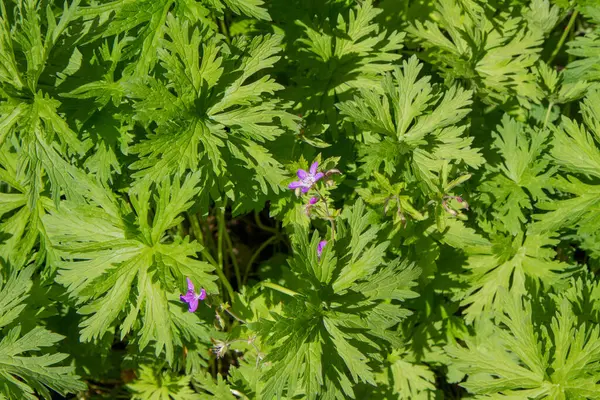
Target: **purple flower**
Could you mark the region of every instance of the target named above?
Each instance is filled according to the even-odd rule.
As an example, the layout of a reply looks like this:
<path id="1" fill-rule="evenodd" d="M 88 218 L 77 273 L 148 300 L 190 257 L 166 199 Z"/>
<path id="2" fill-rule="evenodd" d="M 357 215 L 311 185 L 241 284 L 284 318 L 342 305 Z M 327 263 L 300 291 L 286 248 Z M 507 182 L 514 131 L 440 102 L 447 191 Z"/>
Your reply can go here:
<path id="1" fill-rule="evenodd" d="M 206 292 L 204 288 L 202 288 L 199 294 L 196 293 L 194 285 L 190 279 L 186 277 L 188 288 L 188 292 L 184 295 L 180 295 L 180 300 L 186 303 L 188 303 L 189 307 L 189 312 L 195 312 L 198 306 L 198 300 L 204 300 L 207 296 Z"/>
<path id="2" fill-rule="evenodd" d="M 318 202 L 319 198 L 315 196 L 309 199 L 309 204 L 312 205 L 316 204 Z"/>
<path id="3" fill-rule="evenodd" d="M 324 241 L 320 241 L 317 248 L 317 253 L 319 260 L 321 256 L 324 248 L 327 243 L 327 241 L 323 240 Z"/>
<path id="4" fill-rule="evenodd" d="M 302 193 L 307 193 L 312 186 L 319 180 L 325 176 L 322 172 L 317 172 L 318 162 L 314 162 L 311 166 L 309 172 L 307 172 L 304 170 L 300 169 L 297 171 L 298 181 L 295 181 L 289 184 L 288 188 L 294 190 L 298 188 L 301 188 Z"/>

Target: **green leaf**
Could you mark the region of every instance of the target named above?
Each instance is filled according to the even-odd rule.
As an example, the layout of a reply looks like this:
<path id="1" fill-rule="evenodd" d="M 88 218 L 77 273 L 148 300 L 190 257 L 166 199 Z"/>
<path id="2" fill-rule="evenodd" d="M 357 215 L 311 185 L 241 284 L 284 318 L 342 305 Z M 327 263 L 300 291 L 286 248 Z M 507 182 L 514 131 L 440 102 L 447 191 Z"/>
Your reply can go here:
<path id="1" fill-rule="evenodd" d="M 128 96 L 135 100 L 136 118 L 145 125 L 156 124 L 158 128 L 144 140 L 132 146 L 131 151 L 140 158 L 130 166 L 136 171 L 133 176 L 138 179 L 137 186 L 147 181 L 158 182 L 162 177 L 210 166 L 216 174 L 204 172 L 209 185 L 223 192 L 243 209 L 271 191 L 277 193 L 286 174 L 263 143 L 279 137 L 285 131 L 275 121 L 281 121 L 289 127 L 294 119 L 283 110 L 280 102 L 271 98 L 274 92 L 283 88 L 268 76 L 257 77 L 264 69 L 271 68 L 279 58 L 281 37 L 274 35 L 255 37 L 251 40 L 237 39 L 229 46 L 219 40 L 207 29 L 200 31 L 196 28 L 190 31 L 189 23 L 168 15 L 165 32 L 170 40 L 162 40 L 158 55 L 165 72 L 163 78 L 150 78 L 128 85 Z"/>
<path id="2" fill-rule="evenodd" d="M 424 56 L 437 66 L 443 76 L 451 82 L 457 79 L 466 79 L 473 82 L 477 93 L 486 104 L 504 104 L 514 97 L 522 105 L 529 107 L 530 103 L 540 101 L 541 93 L 531 69 L 539 58 L 544 33 L 557 22 L 556 7 L 550 9 L 547 1 L 534 1 L 529 9 L 524 7 L 521 13 L 509 13 L 506 9 L 498 7 L 494 12 L 487 12 L 482 3 L 471 0 L 459 3 L 448 0 L 438 0 L 436 4 L 436 10 L 426 22 L 415 21 L 408 31 L 417 38 L 425 50 Z M 525 24 L 521 17 L 514 15 L 524 15 L 530 24 Z"/>
<path id="3" fill-rule="evenodd" d="M 145 400 L 149 399 L 158 400 L 199 400 L 205 398 L 199 394 L 194 392 L 190 386 L 191 377 L 187 376 L 181 376 L 169 370 L 161 370 L 148 365 L 141 365 L 139 371 L 139 378 L 132 383 L 128 384 L 127 387 L 132 393 L 132 398 L 138 400 Z"/>
<path id="4" fill-rule="evenodd" d="M 480 395 L 484 398 L 540 398 L 544 399 L 561 398 L 599 398 L 600 392 L 595 380 L 600 372 L 597 366 L 600 355 L 600 347 L 598 343 L 598 327 L 590 328 L 578 324 L 570 302 L 564 296 L 555 296 L 557 310 L 550 323 L 545 323 L 541 329 L 536 326 L 530 303 L 517 296 L 504 296 L 504 311 L 499 317 L 500 325 L 493 325 L 488 321 L 479 326 L 477 336 L 468 340 L 465 347 L 455 346 L 448 349 L 458 366 L 470 376 L 463 386 L 472 393 Z"/>
<path id="5" fill-rule="evenodd" d="M 489 244 L 472 247 L 459 242 L 456 246 L 466 251 L 469 256 L 465 267 L 470 273 L 456 278 L 469 284 L 461 296 L 461 305 L 466 306 L 465 315 L 465 320 L 469 323 L 481 316 L 486 312 L 499 310 L 503 301 L 501 297 L 502 290 L 508 290 L 513 294 L 525 295 L 529 289 L 528 283 L 532 282 L 537 287 L 538 285 L 563 286 L 575 268 L 569 264 L 555 260 L 556 251 L 552 248 L 559 242 L 553 236 L 546 234 L 523 233 L 519 232 L 515 237 L 499 235 L 495 236 Z"/>
<path id="6" fill-rule="evenodd" d="M 53 346 L 57 342 L 63 339 L 63 336 L 51 332 L 41 327 L 37 327 L 20 337 L 21 328 L 17 326 L 9 330 L 0 342 L 0 393 L 9 398 L 37 399 L 36 392 L 46 399 L 51 399 L 49 388 L 63 395 L 86 389 L 86 385 L 80 381 L 78 376 L 74 375 L 74 366 L 55 366 L 69 355 L 60 353 L 46 354 L 39 356 L 30 355 L 31 352 L 39 352 L 41 348 Z"/>
<path id="7" fill-rule="evenodd" d="M 551 155 L 555 163 L 570 175 L 558 177 L 554 184 L 557 189 L 566 194 L 563 198 L 538 204 L 539 209 L 549 211 L 535 216 L 539 220 L 531 227 L 535 231 L 542 232 L 568 228 L 576 229 L 584 243 L 586 248 L 596 254 L 597 247 L 594 243 L 594 239 L 587 241 L 586 237 L 595 235 L 597 231 L 595 227 L 600 215 L 596 207 L 600 202 L 599 188 L 591 178 L 600 177 L 600 154 L 597 143 L 599 139 L 597 135 L 600 124 L 600 111 L 598 107 L 599 91 L 591 91 L 585 99 L 581 106 L 585 126 L 563 116 L 562 124 L 555 129 Z"/>
<path id="8" fill-rule="evenodd" d="M 491 175 L 486 178 L 480 187 L 481 192 L 488 193 L 492 196 L 489 205 L 493 204 L 492 214 L 499 225 L 503 225 L 508 232 L 515 235 L 522 230 L 522 224 L 529 222 L 529 218 L 534 202 L 541 202 L 550 200 L 545 191 L 553 191 L 551 178 L 555 171 L 548 167 L 549 162 L 541 157 L 542 153 L 546 147 L 547 131 L 536 129 L 531 129 L 509 117 L 506 113 L 502 120 L 502 125 L 498 126 L 495 135 L 494 146 L 502 156 L 502 163 L 496 166 L 488 166 Z"/>
<path id="9" fill-rule="evenodd" d="M 381 81 L 382 95 L 376 90 L 361 90 L 352 101 L 341 102 L 337 106 L 346 119 L 371 134 L 372 138 L 362 149 L 365 174 L 365 178 L 380 169 L 380 165 L 384 162 L 386 174 L 391 175 L 398 171 L 404 174 L 407 181 L 417 179 L 423 182 L 426 190 L 430 190 L 435 186 L 433 182 L 437 179 L 434 173 L 442 170 L 443 165 L 451 161 L 476 168 L 484 161 L 477 149 L 471 148 L 472 138 L 463 136 L 466 127 L 458 125 L 470 111 L 471 93 L 453 85 L 447 92 L 439 92 L 429 83 L 430 77 L 418 78 L 422 66 L 414 56 L 402 63 L 402 69 L 396 68 L 392 75 L 388 75 Z"/>
<path id="10" fill-rule="evenodd" d="M 393 381 L 393 390 L 400 398 L 423 399 L 429 399 L 435 388 L 435 377 L 433 373 L 430 369 L 423 365 L 408 362 L 398 358 L 390 367 Z"/>
<path id="11" fill-rule="evenodd" d="M 0 328 L 6 326 L 16 319 L 26 307 L 26 304 L 22 304 L 27 297 L 28 293 L 32 286 L 31 277 L 34 270 L 33 266 L 30 266 L 18 273 L 14 272 L 9 276 L 5 283 L 0 282 Z"/>
<path id="12" fill-rule="evenodd" d="M 268 13 L 265 9 L 261 7 L 265 2 L 261 0 L 222 0 L 233 12 L 264 20 L 271 21 L 271 18 Z"/>
<path id="13" fill-rule="evenodd" d="M 170 243 L 164 243 L 165 231 L 181 222 L 179 215 L 190 208 L 192 199 L 198 192 L 199 174 L 189 175 L 181 185 L 178 178 L 163 180 L 157 189 L 153 202 L 150 198 L 151 192 L 148 186 L 139 193 L 130 193 L 130 199 L 133 209 L 123 203 L 120 213 L 111 215 L 105 208 L 76 205 L 65 202 L 44 219 L 51 241 L 63 260 L 58 262 L 59 276 L 56 280 L 67 287 L 78 303 L 86 303 L 78 312 L 90 316 L 81 323 L 81 339 L 87 341 L 101 337 L 114 323 L 122 323 L 122 337 L 131 330 L 140 312 L 144 322 L 140 328 L 139 344 L 142 349 L 154 340 L 157 356 L 164 348 L 168 362 L 173 362 L 174 345 L 180 343 L 176 332 L 187 329 L 184 320 L 174 317 L 174 313 L 184 312 L 182 306 L 177 307 L 171 304 L 183 290 L 183 282 L 187 276 L 199 287 L 204 287 L 210 293 L 216 293 L 215 277 L 209 274 L 213 269 L 212 265 L 193 259 L 202 247 L 187 239 L 176 239 Z M 127 315 L 124 321 L 120 322 L 124 311 Z"/>

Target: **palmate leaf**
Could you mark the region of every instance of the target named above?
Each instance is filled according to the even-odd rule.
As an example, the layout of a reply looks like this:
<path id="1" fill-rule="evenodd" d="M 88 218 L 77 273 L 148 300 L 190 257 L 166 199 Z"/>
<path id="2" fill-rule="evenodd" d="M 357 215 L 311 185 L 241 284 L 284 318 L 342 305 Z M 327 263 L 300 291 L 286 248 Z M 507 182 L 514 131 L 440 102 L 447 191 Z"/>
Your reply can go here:
<path id="1" fill-rule="evenodd" d="M 175 3 L 175 0 L 160 0 L 156 1 L 146 0 L 131 2 L 125 2 L 116 0 L 99 5 L 93 5 L 80 8 L 79 13 L 84 19 L 95 25 L 94 21 L 99 20 L 103 22 L 109 21 L 105 26 L 98 26 L 98 32 L 95 38 L 108 37 L 129 33 L 133 39 L 125 43 L 124 58 L 130 61 L 124 72 L 125 77 L 139 77 L 146 76 L 157 63 L 156 52 L 165 33 L 167 15 Z M 201 15 L 205 17 L 209 10 L 197 4 L 194 8 L 200 7 L 200 12 L 189 12 L 189 16 Z M 176 11 L 183 12 L 189 11 L 185 2 L 181 2 L 182 6 L 176 7 Z M 209 18 L 202 18 L 202 22 L 208 22 Z"/>
<path id="2" fill-rule="evenodd" d="M 13 272 L 9 274 L 0 281 L 0 328 L 3 328 L 15 320 L 25 308 L 24 300 L 28 297 L 28 293 L 32 286 L 31 279 L 34 269 L 32 265 L 18 272 Z M 3 276 L 7 272 L 2 268 Z"/>
<path id="3" fill-rule="evenodd" d="M 563 116 L 561 125 L 554 130 L 551 154 L 553 160 L 561 169 L 570 174 L 556 179 L 554 186 L 564 193 L 571 195 L 570 198 L 539 203 L 537 207 L 548 212 L 534 216 L 539 220 L 531 226 L 534 231 L 540 232 L 553 231 L 564 228 L 575 229 L 588 250 L 596 257 L 600 254 L 600 250 L 596 244 L 597 231 L 596 227 L 599 220 L 600 188 L 593 180 L 600 177 L 600 151 L 597 144 L 599 140 L 600 124 L 600 91 L 591 91 L 581 105 L 584 125 Z"/>
<path id="4" fill-rule="evenodd" d="M 233 394 L 233 390 L 229 386 L 225 380 L 220 376 L 222 375 L 217 375 L 217 382 L 213 381 L 211 376 L 202 374 L 197 375 L 193 382 L 198 384 L 202 389 L 209 393 L 202 393 L 202 399 L 213 399 L 217 400 L 221 399 L 226 400 L 235 400 L 236 398 Z"/>
<path id="5" fill-rule="evenodd" d="M 588 34 L 582 37 L 578 37 L 574 40 L 568 43 L 569 48 L 568 53 L 581 58 L 570 63 L 566 69 L 565 76 L 567 82 L 576 82 L 581 80 L 596 81 L 600 79 L 600 68 L 598 65 L 600 58 L 597 54 L 600 47 L 600 35 L 597 31 Z"/>
<path id="6" fill-rule="evenodd" d="M 600 73 L 598 51 L 600 47 L 600 31 L 597 24 L 600 22 L 600 9 L 596 3 L 583 0 L 578 2 L 578 10 L 586 17 L 590 18 L 593 24 L 583 36 L 577 35 L 574 39 L 567 43 L 568 48 L 567 53 L 578 58 L 571 61 L 566 65 L 565 72 L 565 80 L 570 83 L 575 83 L 579 81 L 598 81 L 600 78 Z"/>
<path id="7" fill-rule="evenodd" d="M 3 2 L 0 20 L 0 35 L 2 43 L 0 69 L 11 74 L 11 79 L 0 79 L 0 180 L 9 186 L 6 194 L 9 206 L 2 212 L 6 215 L 0 222 L 3 233 L 0 254 L 14 266 L 21 267 L 35 255 L 35 261 L 40 264 L 50 255 L 49 244 L 41 219 L 49 205 L 46 196 L 51 196 L 57 204 L 62 197 L 81 203 L 86 195 L 103 203 L 106 197 L 101 188 L 76 166 L 77 159 L 85 153 L 86 146 L 72 129 L 60 110 L 61 103 L 53 97 L 56 93 L 47 82 L 54 78 L 52 70 L 60 57 L 61 45 L 69 42 L 69 29 L 76 17 L 79 1 L 66 2 L 60 7 L 50 7 L 35 0 L 11 2 L 11 8 L 8 12 Z M 44 274 L 52 273 L 47 269 Z"/>
<path id="8" fill-rule="evenodd" d="M 295 4 L 300 14 L 292 19 L 283 14 L 277 17 L 288 20 L 289 26 L 283 26 L 288 40 L 295 45 L 287 50 L 294 56 L 292 66 L 295 70 L 293 77 L 296 85 L 287 88 L 285 95 L 295 100 L 297 108 L 303 115 L 307 124 L 300 138 L 310 144 L 325 148 L 328 144 L 316 136 L 328 128 L 336 132 L 341 121 L 334 107 L 339 100 L 347 99 L 359 88 L 380 91 L 380 75 L 393 70 L 393 62 L 400 58 L 398 51 L 403 48 L 404 33 L 396 31 L 388 32 L 377 24 L 375 20 L 382 10 L 373 6 L 372 0 L 356 3 L 349 3 L 350 7 L 343 7 L 343 2 L 332 2 L 321 6 L 300 1 Z"/>
<path id="9" fill-rule="evenodd" d="M 403 173 L 409 181 L 415 174 L 426 184 L 424 188 L 429 190 L 434 189 L 435 172 L 441 171 L 443 165 L 448 162 L 463 163 L 476 168 L 484 161 L 477 149 L 471 148 L 472 138 L 463 136 L 466 126 L 457 124 L 470 112 L 471 92 L 454 86 L 444 93 L 437 92 L 435 87 L 429 83 L 430 77 L 418 77 L 422 67 L 415 56 L 403 62 L 402 69 L 396 68 L 392 75 L 387 75 L 381 83 L 383 95 L 373 90 L 360 90 L 353 100 L 341 103 L 337 106 L 346 119 L 372 135 L 370 143 L 362 145 L 361 152 L 365 177 L 380 169 L 382 163 L 386 174 Z"/>
<path id="10" fill-rule="evenodd" d="M 296 289 L 300 294 L 284 305 L 282 313 L 272 313 L 273 320 L 261 319 L 253 325 L 269 348 L 265 362 L 271 362 L 272 366 L 264 372 L 261 398 L 279 397 L 285 394 L 290 398 L 299 392 L 311 399 L 319 393 L 326 398 L 341 399 L 355 396 L 353 385 L 359 382 L 375 384 L 374 370 L 380 362 L 388 343 L 398 343 L 397 338 L 390 329 L 410 313 L 395 302 L 416 296 L 411 289 L 420 271 L 398 260 L 386 262 L 384 257 L 388 242 L 377 242 L 377 227 L 370 226 L 373 215 L 365 212 L 364 204 L 359 200 L 352 209 L 347 211 L 337 220 L 338 230 L 336 242 L 325 245 L 320 260 L 317 256 L 318 236 L 309 240 L 307 231 L 300 227 L 294 235 L 294 257 L 290 262 L 291 270 L 301 278 L 298 282 L 309 282 Z M 327 360 L 321 355 L 327 353 Z"/>
<path id="11" fill-rule="evenodd" d="M 374 20 L 382 11 L 374 7 L 371 0 L 359 3 L 355 10 L 350 9 L 348 19 L 338 14 L 336 21 L 331 21 L 331 25 L 335 25 L 344 35 L 335 35 L 325 27 L 310 26 L 302 22 L 297 22 L 304 30 L 306 36 L 299 39 L 300 51 L 307 54 L 312 63 L 308 64 L 309 74 L 301 84 L 317 86 L 323 89 L 322 96 L 334 94 L 340 96 L 352 88 L 367 88 L 378 89 L 378 76 L 391 70 L 391 62 L 401 58 L 394 52 L 401 49 L 404 34 L 393 32 L 388 35 L 385 30 L 380 30 Z M 325 85 L 315 84 L 313 78 L 329 83 Z M 325 75 L 321 74 L 327 69 L 331 70 Z M 323 68 L 329 64 L 331 68 Z"/>
<path id="12" fill-rule="evenodd" d="M 147 185 L 138 193 L 130 193 L 129 199 L 134 208 L 122 204 L 119 210 L 115 204 L 113 209 L 63 202 L 60 207 L 44 218 L 45 223 L 51 242 L 63 260 L 57 263 L 59 274 L 57 281 L 65 286 L 78 303 L 85 304 L 79 309 L 79 313 L 90 316 L 81 323 L 81 338 L 86 342 L 100 337 L 115 323 L 120 324 L 122 338 L 132 330 L 141 312 L 143 322 L 139 331 L 139 344 L 142 349 L 152 341 L 156 342 L 155 351 L 158 356 L 164 348 L 168 362 L 173 362 L 174 346 L 181 343 L 181 335 L 194 330 L 199 321 L 195 319 L 183 318 L 179 315 L 185 312 L 178 300 L 178 294 L 183 292 L 185 277 L 189 277 L 198 286 L 205 287 L 210 294 L 218 290 L 212 281 L 216 278 L 209 274 L 213 267 L 194 258 L 201 248 L 196 242 L 177 238 L 171 243 L 165 243 L 165 231 L 181 222 L 179 215 L 191 206 L 193 197 L 198 193 L 199 174 L 189 175 L 181 184 L 178 178 L 163 180 L 156 189 L 154 199 L 150 197 L 153 192 Z M 120 319 L 125 311 L 126 318 Z"/>
<path id="13" fill-rule="evenodd" d="M 286 173 L 262 143 L 274 140 L 284 132 L 281 126 L 293 126 L 294 117 L 282 110 L 280 103 L 269 96 L 282 87 L 267 76 L 257 77 L 261 71 L 272 66 L 279 58 L 281 37 L 270 35 L 249 40 L 240 39 L 228 46 L 214 37 L 210 31 L 190 30 L 188 23 L 169 16 L 166 30 L 169 40 L 165 40 L 159 54 L 161 65 L 166 69 L 165 80 L 148 78 L 146 84 L 133 84 L 128 87 L 128 96 L 135 99 L 136 119 L 146 125 L 153 123 L 157 125 L 156 131 L 130 149 L 141 158 L 132 164 L 138 183 L 158 180 L 163 176 L 210 165 L 216 174 L 206 174 L 207 186 L 213 185 L 226 194 L 242 210 L 270 191 L 278 192 Z"/>
<path id="14" fill-rule="evenodd" d="M 22 180 L 18 179 L 17 169 L 18 161 L 17 155 L 9 151 L 8 145 L 0 146 L 0 179 L 8 188 L 7 193 L 0 192 L 0 231 L 3 237 L 0 241 L 0 257 L 17 268 L 25 265 L 37 241 L 41 223 L 40 218 L 45 212 L 39 201 L 33 211 L 29 208 L 28 202 L 30 194 L 30 187 Z"/>
<path id="15" fill-rule="evenodd" d="M 161 46 L 160 44 L 167 30 L 167 20 L 170 12 L 194 24 L 199 22 L 210 29 L 215 34 L 218 29 L 212 15 L 212 10 L 221 16 L 227 8 L 237 14 L 241 14 L 265 20 L 271 20 L 268 12 L 260 6 L 264 4 L 262 0 L 214 0 L 199 2 L 195 0 L 184 0 L 180 1 L 170 0 L 148 0 L 125 2 L 118 0 L 80 8 L 77 13 L 97 31 L 95 38 L 117 36 L 125 34 L 134 40 L 128 40 L 125 49 L 125 58 L 131 61 L 125 68 L 124 73 L 126 77 L 144 77 L 153 69 L 157 62 L 156 53 Z M 99 19 L 100 24 L 94 26 Z"/>
<path id="16" fill-rule="evenodd" d="M 237 14 L 251 17 L 263 20 L 272 21 L 269 13 L 263 8 L 264 0 L 210 0 L 210 5 L 222 13 L 227 8 Z"/>
<path id="17" fill-rule="evenodd" d="M 546 127 L 547 123 L 551 121 L 551 107 L 555 104 L 562 104 L 577 100 L 584 96 L 591 85 L 587 81 L 581 80 L 574 82 L 569 82 L 565 79 L 566 75 L 566 70 L 557 71 L 540 60 L 537 69 L 542 82 L 544 91 L 550 104 L 543 121 L 543 126 Z"/>
<path id="18" fill-rule="evenodd" d="M 0 59 L 1 68 L 13 77 L 9 80 L 0 80 L 0 106 L 2 110 L 0 118 L 0 146 L 8 138 L 14 135 L 17 140 L 11 145 L 21 156 L 17 170 L 23 172 L 32 189 L 29 205 L 32 209 L 41 190 L 42 175 L 46 173 L 55 201 L 61 194 L 62 190 L 67 197 L 77 198 L 79 190 L 69 158 L 73 155 L 82 155 L 85 149 L 83 144 L 58 112 L 59 102 L 37 88 L 49 60 L 52 50 L 75 17 L 78 1 L 69 4 L 65 2 L 64 9 L 58 20 L 50 7 L 44 9 L 44 21 L 38 14 L 42 8 L 37 0 L 20 1 L 15 9 L 14 22 L 11 27 L 2 2 L 2 15 L 0 19 L 0 39 L 4 45 Z M 24 59 L 23 65 L 18 64 Z"/>
<path id="19" fill-rule="evenodd" d="M 0 71 L 8 73 L 0 79 L 0 98 L 6 95 L 7 97 L 25 93 L 36 94 L 40 78 L 46 67 L 52 50 L 62 38 L 69 25 L 77 16 L 77 10 L 80 0 L 74 0 L 70 4 L 65 1 L 61 14 L 59 6 L 55 11 L 50 7 L 43 7 L 39 0 L 17 0 L 14 9 L 13 26 L 10 26 L 9 14 L 4 2 L 0 3 L 0 40 L 2 51 L 0 58 Z"/>
<path id="20" fill-rule="evenodd" d="M 52 346 L 63 338 L 63 336 L 53 333 L 41 327 L 37 327 L 20 337 L 20 326 L 11 329 L 0 341 L 0 393 L 10 398 L 37 399 L 35 391 L 46 399 L 51 399 L 49 388 L 63 395 L 86 389 L 86 385 L 80 381 L 78 376 L 74 375 L 74 366 L 63 367 L 54 365 L 64 360 L 69 355 L 60 353 L 48 354 L 40 356 L 27 356 L 28 353 L 38 351 L 42 348 Z"/>
<path id="21" fill-rule="evenodd" d="M 524 295 L 530 290 L 540 286 L 538 285 L 564 287 L 568 278 L 575 270 L 574 266 L 555 260 L 556 252 L 553 247 L 559 242 L 553 235 L 519 231 L 515 236 L 498 234 L 489 240 L 473 232 L 464 231 L 464 227 L 459 220 L 448 224 L 448 230 L 441 240 L 450 245 L 464 250 L 469 257 L 464 267 L 470 273 L 455 278 L 468 284 L 461 296 L 461 305 L 466 307 L 464 313 L 467 324 L 477 319 L 484 313 L 500 309 L 502 303 L 501 292 L 503 288 L 514 294 Z M 470 235 L 466 241 L 465 234 Z"/>
<path id="22" fill-rule="evenodd" d="M 431 398 L 435 389 L 435 377 L 433 373 L 427 366 L 409 362 L 402 359 L 396 353 L 392 353 L 388 358 L 392 362 L 390 368 L 393 382 L 392 385 L 394 393 L 398 394 L 398 399 L 407 398 L 421 400 L 419 399 L 427 400 Z"/>
<path id="23" fill-rule="evenodd" d="M 478 334 L 466 342 L 466 347 L 454 346 L 447 349 L 458 367 L 468 374 L 469 378 L 463 385 L 470 392 L 478 395 L 477 398 L 512 399 L 534 398 L 539 399 L 593 399 L 600 398 L 600 387 L 597 383 L 600 372 L 598 368 L 600 357 L 599 333 L 597 325 L 593 328 L 578 323 L 570 302 L 565 296 L 556 296 L 555 301 L 557 310 L 550 323 L 544 324 L 541 329 L 537 325 L 528 301 L 523 302 L 520 296 L 508 295 L 504 297 L 503 313 L 499 317 L 499 324 L 495 325 L 488 320 L 482 321 L 477 330 Z"/>
<path id="24" fill-rule="evenodd" d="M 528 128 L 523 124 L 516 121 L 505 114 L 502 120 L 502 125 L 497 126 L 497 131 L 493 134 L 495 138 L 494 145 L 502 157 L 502 162 L 496 166 L 487 166 L 489 173 L 480 186 L 481 192 L 488 194 L 492 197 L 484 202 L 488 205 L 493 205 L 492 214 L 498 225 L 503 225 L 510 234 L 517 234 L 522 230 L 522 224 L 529 222 L 529 215 L 533 209 L 533 203 L 547 201 L 546 191 L 552 191 L 551 178 L 555 170 L 548 167 L 549 161 L 540 157 L 546 146 L 548 131 Z"/>
<path id="25" fill-rule="evenodd" d="M 532 1 L 532 9 L 524 8 L 523 13 L 527 19 L 513 16 L 499 9 L 492 19 L 481 4 L 474 0 L 459 2 L 451 0 L 439 0 L 432 20 L 424 22 L 416 21 L 409 30 L 426 50 L 425 56 L 438 66 L 447 80 L 467 79 L 484 102 L 491 104 L 503 104 L 515 97 L 523 106 L 540 100 L 541 93 L 531 69 L 538 60 L 544 33 L 548 26 L 553 26 L 557 20 L 557 13 L 552 11 L 548 1 Z M 529 19 L 529 27 L 525 22 Z"/>
<path id="26" fill-rule="evenodd" d="M 16 141 L 12 142 L 10 147 L 5 145 L 5 151 L 12 150 L 20 154 L 17 169 L 24 177 L 24 181 L 31 187 L 29 205 L 34 206 L 40 194 L 44 189 L 44 183 L 47 178 L 47 184 L 55 201 L 63 194 L 69 198 L 78 201 L 82 199 L 81 194 L 90 189 L 85 187 L 88 181 L 79 179 L 82 174 L 70 161 L 71 155 L 84 155 L 84 146 L 62 117 L 57 112 L 60 103 L 39 92 L 33 96 L 31 103 L 18 103 L 10 100 L 2 104 L 2 109 L 6 116 L 0 125 L 0 140 L 4 137 L 15 137 Z"/>
<path id="27" fill-rule="evenodd" d="M 199 394 L 194 392 L 190 386 L 191 381 L 191 377 L 187 376 L 181 376 L 168 370 L 162 371 L 148 365 L 141 365 L 139 371 L 139 378 L 126 386 L 132 393 L 132 399 L 139 400 L 200 400 L 205 398 Z"/>
<path id="28" fill-rule="evenodd" d="M 36 393 L 47 399 L 51 398 L 48 388 L 53 390 L 63 395 L 87 388 L 74 373 L 74 367 L 55 366 L 69 356 L 61 353 L 45 354 L 40 356 L 32 354 L 39 351 L 43 348 L 53 346 L 64 337 L 60 335 L 53 333 L 39 326 L 21 336 L 21 326 L 18 325 L 4 331 L 5 335 L 0 338 L 0 397 L 13 399 L 37 399 Z M 25 300 L 32 285 L 31 277 L 34 270 L 34 266 L 29 266 L 18 273 L 13 272 L 0 282 L 0 328 L 4 327 L 17 319 L 26 308 Z"/>
<path id="29" fill-rule="evenodd" d="M 55 147 L 38 135 L 29 146 L 23 147 L 19 145 L 11 146 L 8 142 L 0 147 L 0 179 L 9 189 L 0 191 L 4 203 L 0 208 L 0 230 L 4 235 L 0 241 L 0 256 L 16 267 L 24 266 L 32 255 L 33 249 L 38 250 L 35 254 L 37 263 L 42 263 L 46 258 L 47 262 L 45 274 L 50 274 L 52 261 L 55 257 L 48 238 L 42 219 L 52 205 L 52 200 L 45 195 L 49 188 L 54 198 L 54 205 L 59 201 L 59 196 L 64 196 L 71 201 L 79 203 L 91 198 L 93 202 L 109 209 L 114 199 L 111 193 L 103 190 L 105 189 L 79 169 L 65 160 Z M 28 140 L 26 136 L 21 136 L 24 142 Z M 12 145 L 19 142 L 16 140 L 11 140 Z"/>

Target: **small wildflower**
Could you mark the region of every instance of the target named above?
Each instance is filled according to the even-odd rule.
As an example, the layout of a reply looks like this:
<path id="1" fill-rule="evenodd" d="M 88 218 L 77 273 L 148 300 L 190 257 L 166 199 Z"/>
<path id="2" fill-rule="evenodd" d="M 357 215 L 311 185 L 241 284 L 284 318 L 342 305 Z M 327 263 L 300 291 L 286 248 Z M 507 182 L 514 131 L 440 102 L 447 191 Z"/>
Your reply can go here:
<path id="1" fill-rule="evenodd" d="M 206 289 L 202 288 L 199 294 L 195 292 L 195 288 L 194 285 L 190 279 L 186 277 L 188 288 L 188 292 L 184 295 L 180 295 L 180 300 L 183 302 L 188 303 L 189 308 L 189 312 L 195 312 L 198 306 L 198 301 L 205 300 L 207 295 L 205 290 Z"/>
<path id="2" fill-rule="evenodd" d="M 321 256 L 324 248 L 327 243 L 327 241 L 323 240 L 324 241 L 320 241 L 317 248 L 317 253 L 319 260 Z"/>
<path id="3" fill-rule="evenodd" d="M 223 358 L 229 349 L 229 343 L 218 340 L 210 339 L 212 340 L 214 345 L 213 344 L 212 350 L 214 354 L 215 354 L 217 358 Z"/>
<path id="4" fill-rule="evenodd" d="M 312 206 L 316 204 L 319 200 L 319 198 L 315 196 L 314 196 L 310 198 L 308 204 L 305 205 L 304 210 L 305 213 L 309 218 L 310 216 Z"/>
<path id="5" fill-rule="evenodd" d="M 317 172 L 318 162 L 314 162 L 311 166 L 308 173 L 304 170 L 300 169 L 297 171 L 298 181 L 295 181 L 289 184 L 288 188 L 293 190 L 301 188 L 302 193 L 307 193 L 317 181 L 324 177 L 324 174 L 321 172 Z"/>

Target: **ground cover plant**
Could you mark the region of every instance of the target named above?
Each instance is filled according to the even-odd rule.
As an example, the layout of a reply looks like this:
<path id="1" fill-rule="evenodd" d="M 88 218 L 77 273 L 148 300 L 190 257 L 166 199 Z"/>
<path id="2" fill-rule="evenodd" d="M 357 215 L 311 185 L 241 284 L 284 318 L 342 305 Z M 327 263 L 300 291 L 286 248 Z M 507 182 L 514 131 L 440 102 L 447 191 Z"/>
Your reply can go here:
<path id="1" fill-rule="evenodd" d="M 0 399 L 328 399 L 600 399 L 600 84 L 600 2 L 589 0 L 0 0 Z"/>

